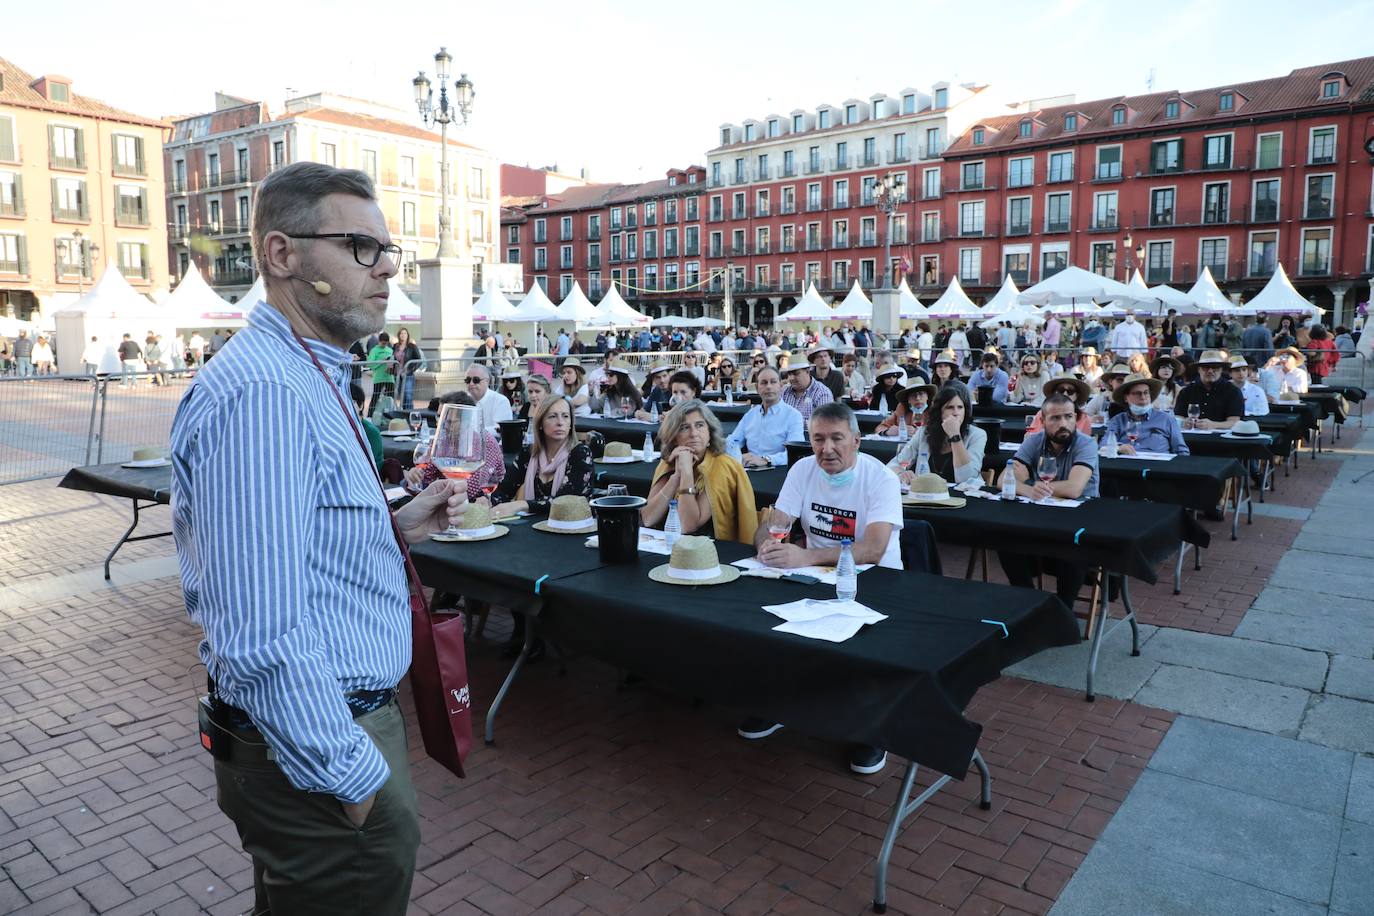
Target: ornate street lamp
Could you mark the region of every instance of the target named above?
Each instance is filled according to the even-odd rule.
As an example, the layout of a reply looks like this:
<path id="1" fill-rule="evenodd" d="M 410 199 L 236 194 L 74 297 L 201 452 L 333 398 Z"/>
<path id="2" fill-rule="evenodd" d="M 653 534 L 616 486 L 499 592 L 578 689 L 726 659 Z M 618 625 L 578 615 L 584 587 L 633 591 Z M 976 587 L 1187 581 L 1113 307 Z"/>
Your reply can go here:
<path id="1" fill-rule="evenodd" d="M 898 180 L 898 176 L 888 174 L 876 185 L 874 206 L 877 211 L 886 215 L 887 219 L 883 281 L 883 289 L 895 289 L 893 281 L 891 251 L 894 215 L 906 198 L 905 182 Z"/>
<path id="2" fill-rule="evenodd" d="M 475 93 L 473 84 L 464 73 L 454 85 L 454 98 L 451 103 L 448 93 L 448 82 L 451 71 L 452 57 L 443 46 L 434 57 L 436 78 L 438 82 L 439 96 L 436 105 L 433 88 L 423 70 L 412 80 L 419 114 L 426 125 L 439 123 L 441 134 L 441 206 L 439 214 L 439 239 L 437 258 L 455 257 L 455 253 L 448 213 L 449 180 L 447 135 L 448 125 L 457 117 L 466 125 L 470 114 Z"/>
<path id="3" fill-rule="evenodd" d="M 1138 268 L 1142 262 L 1145 250 L 1144 243 L 1137 244 L 1133 249 L 1133 238 L 1129 231 L 1123 240 L 1123 252 L 1125 256 L 1126 268 L 1124 282 L 1130 282 L 1132 267 Z M 1132 253 L 1134 257 L 1134 263 L 1131 258 Z"/>

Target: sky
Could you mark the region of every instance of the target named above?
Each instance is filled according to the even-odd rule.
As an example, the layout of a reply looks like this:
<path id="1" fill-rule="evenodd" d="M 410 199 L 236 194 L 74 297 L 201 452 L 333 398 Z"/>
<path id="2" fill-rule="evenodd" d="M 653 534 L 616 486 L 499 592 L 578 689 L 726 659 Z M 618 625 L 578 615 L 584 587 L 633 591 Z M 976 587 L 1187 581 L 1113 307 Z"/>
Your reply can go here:
<path id="1" fill-rule="evenodd" d="M 476 87 L 473 116 L 457 138 L 490 149 L 502 162 L 586 172 L 592 180 L 632 182 L 660 178 L 668 168 L 704 163 L 721 124 L 844 100 L 945 81 L 998 85 L 1009 100 L 1074 95 L 1081 100 L 1145 92 L 1152 71 L 1155 91 L 1197 89 L 1286 74 L 1290 69 L 1374 54 L 1374 0 L 1153 0 L 1135 5 L 1074 0 L 868 2 L 851 6 L 829 0 L 697 0 L 687 3 L 523 0 L 388 4 L 355 0 L 237 0 L 232 4 L 67 2 L 10 4 L 1 55 L 33 74 L 56 73 L 72 78 L 75 91 L 137 113 L 161 117 L 210 111 L 215 91 L 267 102 L 275 115 L 286 97 L 322 90 L 379 101 L 415 113 L 411 81 L 421 68 L 433 78 L 433 56 L 442 42 Z"/>

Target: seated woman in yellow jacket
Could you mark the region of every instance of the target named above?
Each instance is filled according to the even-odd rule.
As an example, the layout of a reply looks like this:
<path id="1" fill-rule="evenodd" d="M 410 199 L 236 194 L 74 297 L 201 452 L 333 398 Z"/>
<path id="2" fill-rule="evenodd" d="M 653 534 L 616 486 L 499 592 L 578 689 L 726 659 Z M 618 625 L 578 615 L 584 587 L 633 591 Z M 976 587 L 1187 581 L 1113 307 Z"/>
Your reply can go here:
<path id="1" fill-rule="evenodd" d="M 667 517 L 670 499 L 677 499 L 682 534 L 700 534 L 751 545 L 758 521 L 753 489 L 741 464 L 726 453 L 726 445 L 719 421 L 702 401 L 692 399 L 680 403 L 667 413 L 660 428 L 659 441 L 663 456 L 655 471 L 646 506 L 641 511 L 641 522 L 647 526 L 661 529 Z"/>

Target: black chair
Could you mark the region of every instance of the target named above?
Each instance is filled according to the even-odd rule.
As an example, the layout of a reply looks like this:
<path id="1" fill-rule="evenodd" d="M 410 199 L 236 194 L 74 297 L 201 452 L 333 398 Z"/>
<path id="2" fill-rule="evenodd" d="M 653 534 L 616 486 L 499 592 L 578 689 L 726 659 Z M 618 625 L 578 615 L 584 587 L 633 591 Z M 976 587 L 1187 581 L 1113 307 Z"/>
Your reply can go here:
<path id="1" fill-rule="evenodd" d="M 936 537 L 933 526 L 923 520 L 906 519 L 900 532 L 899 539 L 900 554 L 903 568 L 908 571 L 928 573 L 935 575 L 943 575 L 942 566 Z"/>

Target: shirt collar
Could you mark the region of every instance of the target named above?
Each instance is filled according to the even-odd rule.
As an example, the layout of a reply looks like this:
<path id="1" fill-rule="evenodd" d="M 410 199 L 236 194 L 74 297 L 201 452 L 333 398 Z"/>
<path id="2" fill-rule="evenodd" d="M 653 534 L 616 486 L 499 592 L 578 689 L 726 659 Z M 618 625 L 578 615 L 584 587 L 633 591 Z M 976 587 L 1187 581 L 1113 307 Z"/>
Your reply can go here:
<path id="1" fill-rule="evenodd" d="M 249 325 L 281 340 L 294 352 L 299 352 L 291 326 L 285 317 L 265 300 L 260 300 L 249 312 L 247 319 Z M 302 336 L 323 367 L 337 369 L 351 362 L 351 356 L 346 350 L 325 342 Z M 305 355 L 301 354 L 302 358 L 309 359 Z"/>

